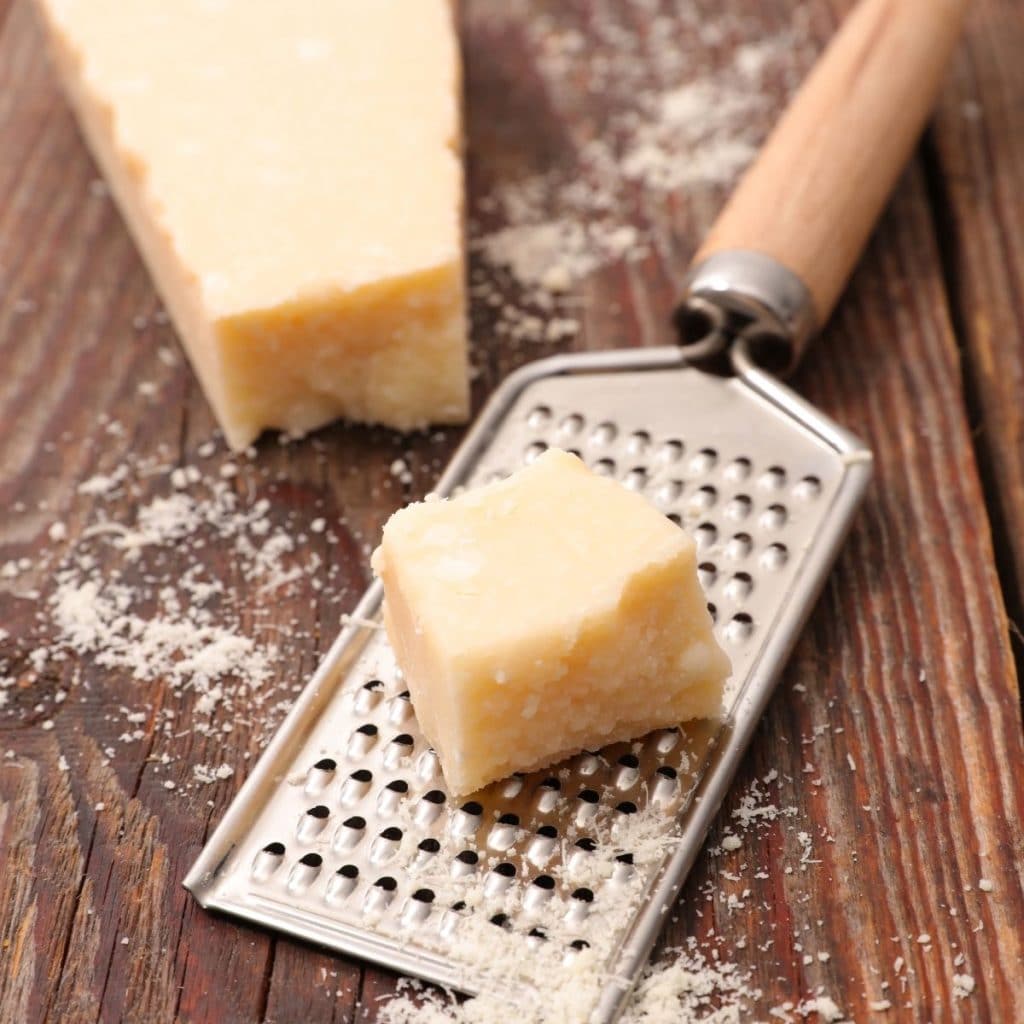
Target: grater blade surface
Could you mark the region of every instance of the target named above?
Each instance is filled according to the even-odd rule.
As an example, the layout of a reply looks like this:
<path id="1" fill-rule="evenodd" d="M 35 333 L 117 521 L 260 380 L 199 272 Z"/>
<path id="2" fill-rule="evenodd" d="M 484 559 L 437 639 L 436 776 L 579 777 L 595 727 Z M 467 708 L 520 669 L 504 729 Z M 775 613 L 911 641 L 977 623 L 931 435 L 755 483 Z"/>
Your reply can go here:
<path id="1" fill-rule="evenodd" d="M 614 1021 L 698 851 L 768 698 L 818 594 L 870 476 L 870 455 L 863 445 L 769 376 L 747 365 L 733 378 L 716 377 L 687 366 L 676 348 L 555 357 L 521 369 L 498 390 L 437 487 L 441 495 L 506 475 L 551 445 L 577 452 L 591 467 L 644 494 L 697 541 L 700 576 L 720 640 L 734 663 L 721 720 L 689 723 L 493 784 L 470 799 L 453 802 L 421 733 L 379 621 L 380 586 L 371 587 L 184 881 L 201 904 L 466 992 L 564 991 L 570 980 L 583 1020 Z"/>

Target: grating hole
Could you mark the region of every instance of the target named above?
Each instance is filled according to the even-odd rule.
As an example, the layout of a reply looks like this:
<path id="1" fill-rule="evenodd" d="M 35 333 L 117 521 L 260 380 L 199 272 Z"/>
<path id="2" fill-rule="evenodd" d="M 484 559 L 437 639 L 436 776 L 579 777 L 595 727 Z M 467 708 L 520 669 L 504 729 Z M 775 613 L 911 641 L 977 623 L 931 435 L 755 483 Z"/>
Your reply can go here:
<path id="1" fill-rule="evenodd" d="M 634 855 L 631 853 L 624 853 L 616 856 L 616 861 L 619 863 L 631 865 L 634 863 Z"/>
<path id="2" fill-rule="evenodd" d="M 763 489 L 770 490 L 778 490 L 785 486 L 786 480 L 786 471 L 781 467 L 776 465 L 768 468 L 760 477 L 757 484 Z"/>
<path id="3" fill-rule="evenodd" d="M 753 587 L 752 577 L 748 574 L 743 572 L 737 572 L 729 581 L 726 585 L 725 591 L 728 597 L 735 602 L 740 602 L 746 599 L 749 595 Z"/>
<path id="4" fill-rule="evenodd" d="M 708 603 L 707 608 L 713 623 L 717 623 L 718 615 L 717 606 L 713 603 Z"/>
<path id="5" fill-rule="evenodd" d="M 286 847 L 281 842 L 272 842 L 263 847 L 263 852 L 273 856 L 283 856 L 286 851 Z"/>
<path id="6" fill-rule="evenodd" d="M 421 888 L 412 893 L 412 899 L 423 904 L 433 904 L 435 897 L 434 891 L 428 888 Z"/>
<path id="7" fill-rule="evenodd" d="M 299 863 L 305 866 L 313 868 L 319 868 L 322 864 L 322 858 L 320 854 L 314 853 L 307 853 L 300 859 Z"/>
<path id="8" fill-rule="evenodd" d="M 407 782 L 403 780 L 393 780 L 387 784 L 386 788 L 390 791 L 400 794 L 404 794 L 408 792 L 409 786 Z"/>
<path id="9" fill-rule="evenodd" d="M 495 866 L 494 872 L 499 875 L 506 878 L 513 878 L 516 874 L 516 868 L 511 862 L 502 862 Z"/>
<path id="10" fill-rule="evenodd" d="M 366 827 L 366 820 L 360 816 L 351 816 L 343 822 L 344 827 L 355 830 L 364 830 Z"/>
<path id="11" fill-rule="evenodd" d="M 820 479 L 815 476 L 806 476 L 794 486 L 793 491 L 794 496 L 801 500 L 812 500 L 820 494 L 822 487 Z"/>
<path id="12" fill-rule="evenodd" d="M 596 474 L 607 477 L 614 476 L 616 467 L 613 460 L 605 458 L 600 460 L 594 465 L 593 469 Z"/>
<path id="13" fill-rule="evenodd" d="M 351 880 L 358 878 L 359 874 L 359 870 L 357 866 L 353 864 L 346 864 L 339 868 L 336 874 Z"/>
<path id="14" fill-rule="evenodd" d="M 461 810 L 466 814 L 472 816 L 478 816 L 482 814 L 483 808 L 479 802 L 475 801 L 468 801 L 462 805 Z"/>
<path id="15" fill-rule="evenodd" d="M 697 526 L 694 532 L 697 546 L 699 550 L 706 550 L 716 543 L 718 536 L 718 530 L 712 523 L 704 522 Z"/>
<path id="16" fill-rule="evenodd" d="M 726 631 L 727 635 L 731 640 L 740 641 L 745 639 L 750 636 L 753 630 L 753 621 L 751 616 L 746 613 L 738 613 L 732 618 L 727 627 Z"/>
<path id="17" fill-rule="evenodd" d="M 560 429 L 563 434 L 573 435 L 577 434 L 583 429 L 585 422 L 582 416 L 574 413 L 567 416 L 560 422 Z"/>
<path id="18" fill-rule="evenodd" d="M 411 694 L 409 690 L 406 690 L 397 695 L 397 699 L 402 700 L 411 700 Z"/>
<path id="19" fill-rule="evenodd" d="M 307 815 L 319 820 L 326 819 L 330 813 L 329 808 L 323 805 L 317 805 L 305 811 Z"/>
<path id="20" fill-rule="evenodd" d="M 582 459 L 582 453 L 579 449 L 575 448 L 566 449 L 567 453 L 576 457 Z"/>
<path id="21" fill-rule="evenodd" d="M 384 689 L 384 682 L 378 679 L 372 679 L 363 685 L 363 689 L 370 691 L 378 691 Z"/>
<path id="22" fill-rule="evenodd" d="M 725 514 L 729 519 L 738 520 L 746 518 L 751 512 L 753 503 L 750 497 L 744 494 L 739 494 L 729 501 L 725 509 Z"/>
<path id="23" fill-rule="evenodd" d="M 511 926 L 508 915 L 504 913 L 500 913 L 493 915 L 490 919 L 490 923 L 503 929 L 510 930 Z"/>
<path id="24" fill-rule="evenodd" d="M 479 855 L 474 851 L 468 850 L 464 850 L 457 855 L 456 859 L 464 864 L 471 865 L 476 865 L 479 861 Z"/>
<path id="25" fill-rule="evenodd" d="M 518 826 L 520 824 L 520 820 L 519 816 L 513 813 L 507 813 L 501 815 L 498 820 L 498 823 L 504 825 Z"/>
<path id="26" fill-rule="evenodd" d="M 552 417 L 552 410 L 548 407 L 544 405 L 538 405 L 528 414 L 527 423 L 532 429 L 539 430 L 545 427 L 549 424 Z"/>
<path id="27" fill-rule="evenodd" d="M 555 881 L 550 875 L 541 875 L 533 880 L 533 885 L 545 891 L 552 891 L 555 887 Z"/>
<path id="28" fill-rule="evenodd" d="M 752 466 L 751 461 L 745 457 L 738 457 L 729 464 L 724 471 L 724 475 L 731 481 L 738 482 L 746 479 L 750 474 Z"/>
<path id="29" fill-rule="evenodd" d="M 573 899 L 586 903 L 591 903 L 594 899 L 594 894 L 592 890 L 586 887 L 582 887 L 577 889 L 571 894 Z"/>
<path id="30" fill-rule="evenodd" d="M 663 765 L 656 770 L 658 775 L 668 779 L 673 780 L 677 778 L 678 774 L 677 770 L 671 766 Z"/>
<path id="31" fill-rule="evenodd" d="M 574 845 L 585 852 L 594 852 L 597 848 L 597 843 L 593 838 L 587 837 L 582 837 L 576 841 Z"/>
<path id="32" fill-rule="evenodd" d="M 559 835 L 556 827 L 549 825 L 542 825 L 537 830 L 537 834 L 545 838 L 554 839 Z"/>
<path id="33" fill-rule="evenodd" d="M 507 779 L 502 786 L 501 791 L 502 796 L 507 799 L 511 799 L 518 795 L 523 787 L 523 773 L 516 773 Z"/>
<path id="34" fill-rule="evenodd" d="M 532 927 L 528 934 L 529 937 L 543 940 L 547 940 L 547 934 L 541 929 L 537 927 Z"/>
<path id="35" fill-rule="evenodd" d="M 560 781 L 554 777 L 548 777 L 540 783 L 540 788 L 556 791 L 560 791 L 561 787 Z"/>
<path id="36" fill-rule="evenodd" d="M 680 731 L 677 727 L 661 731 L 658 737 L 656 745 L 657 749 L 662 755 L 666 754 L 670 751 L 678 744 L 680 737 Z"/>
<path id="37" fill-rule="evenodd" d="M 335 771 L 337 766 L 336 762 L 330 758 L 324 758 L 315 763 L 314 767 L 320 771 L 331 772 Z"/>
<path id="38" fill-rule="evenodd" d="M 616 806 L 617 811 L 625 815 L 630 815 L 636 813 L 638 809 L 636 804 L 630 801 L 623 801 Z"/>
<path id="39" fill-rule="evenodd" d="M 592 789 L 586 788 L 578 793 L 578 798 L 582 801 L 589 804 L 596 804 L 600 798 L 598 792 Z"/>
<path id="40" fill-rule="evenodd" d="M 376 736 L 379 730 L 377 726 L 371 723 L 367 723 L 359 727 L 356 731 L 361 734 L 369 737 Z"/>
<path id="41" fill-rule="evenodd" d="M 651 435 L 645 431 L 640 430 L 631 434 L 627 441 L 626 446 L 627 450 L 632 454 L 642 454 L 647 450 L 651 443 Z"/>
<path id="42" fill-rule="evenodd" d="M 701 475 L 709 472 L 715 467 L 718 457 L 718 452 L 711 448 L 704 448 L 694 455 L 690 462 L 689 469 L 695 475 Z"/>
<path id="43" fill-rule="evenodd" d="M 392 826 L 385 829 L 380 833 L 380 837 L 388 841 L 397 842 L 401 840 L 403 835 L 401 829 Z"/>
<path id="44" fill-rule="evenodd" d="M 546 451 L 548 447 L 546 443 L 539 441 L 530 444 L 526 449 L 524 453 L 524 461 L 527 465 L 533 462 Z"/>
<path id="45" fill-rule="evenodd" d="M 618 759 L 618 764 L 624 767 L 634 769 L 639 768 L 639 758 L 632 754 L 625 754 Z"/>
<path id="46" fill-rule="evenodd" d="M 785 564 L 788 558 L 788 551 L 784 544 L 774 543 L 765 549 L 760 556 L 760 561 L 763 566 L 769 569 L 776 570 L 782 568 Z"/>
<path id="47" fill-rule="evenodd" d="M 763 527 L 773 529 L 781 528 L 787 522 L 788 514 L 786 508 L 780 504 L 772 504 L 760 515 L 760 522 Z"/>
<path id="48" fill-rule="evenodd" d="M 422 799 L 432 804 L 440 805 L 444 803 L 446 799 L 445 795 L 442 791 L 434 789 L 425 793 Z"/>
<path id="49" fill-rule="evenodd" d="M 682 520 L 681 516 L 677 513 L 668 513 L 667 518 L 677 526 L 682 527 Z"/>
<path id="50" fill-rule="evenodd" d="M 387 892 L 394 892 L 397 887 L 397 883 L 396 879 L 390 876 L 383 876 L 374 881 L 375 886 Z"/>
<path id="51" fill-rule="evenodd" d="M 411 735 L 403 733 L 394 736 L 391 742 L 402 746 L 410 746 L 414 745 L 414 740 Z"/>
<path id="52" fill-rule="evenodd" d="M 617 428 L 613 423 L 605 421 L 595 427 L 591 434 L 590 439 L 593 444 L 602 446 L 611 444 L 616 439 L 618 432 Z"/>
<path id="53" fill-rule="evenodd" d="M 577 939 L 570 942 L 570 947 L 577 951 L 581 951 L 590 947 L 590 943 L 582 939 Z"/>
<path id="54" fill-rule="evenodd" d="M 428 838 L 421 841 L 418 845 L 418 849 L 424 853 L 435 854 L 440 851 L 440 844 L 438 840 L 433 838 Z"/>
<path id="55" fill-rule="evenodd" d="M 717 576 L 717 566 L 712 562 L 707 561 L 698 564 L 698 577 L 701 584 L 705 589 L 709 588 L 715 583 Z"/>
<path id="56" fill-rule="evenodd" d="M 467 905 L 465 901 L 460 900 L 452 904 L 451 910 L 458 913 L 466 909 Z"/>
<path id="57" fill-rule="evenodd" d="M 729 541 L 726 546 L 726 555 L 731 559 L 736 560 L 740 560 L 748 556 L 752 547 L 752 540 L 749 534 L 741 532 L 734 535 Z"/>
<path id="58" fill-rule="evenodd" d="M 684 452 L 684 445 L 680 441 L 672 439 L 664 442 L 660 445 L 655 457 L 657 461 L 663 464 L 670 464 L 680 460 Z"/>
<path id="59" fill-rule="evenodd" d="M 694 492 L 690 499 L 689 503 L 692 507 L 703 510 L 711 508 L 717 500 L 718 495 L 716 489 L 710 485 L 703 485 Z"/>
<path id="60" fill-rule="evenodd" d="M 350 777 L 353 781 L 364 784 L 371 782 L 373 777 L 371 771 L 366 769 L 359 769 L 352 772 Z"/>
<path id="61" fill-rule="evenodd" d="M 673 479 L 664 482 L 658 487 L 656 495 L 658 501 L 665 505 L 670 504 L 678 499 L 681 495 L 683 491 L 683 484 L 681 480 Z"/>
<path id="62" fill-rule="evenodd" d="M 626 475 L 623 482 L 624 486 L 632 491 L 639 492 L 643 490 L 647 484 L 647 472 L 641 467 L 633 467 Z"/>

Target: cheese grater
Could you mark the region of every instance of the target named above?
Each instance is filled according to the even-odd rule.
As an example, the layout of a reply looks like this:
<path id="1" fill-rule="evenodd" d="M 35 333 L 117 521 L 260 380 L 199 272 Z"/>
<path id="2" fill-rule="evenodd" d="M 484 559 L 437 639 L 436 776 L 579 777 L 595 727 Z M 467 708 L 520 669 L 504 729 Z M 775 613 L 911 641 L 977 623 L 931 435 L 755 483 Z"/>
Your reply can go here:
<path id="1" fill-rule="evenodd" d="M 719 639 L 734 665 L 720 718 L 666 729 L 493 784 L 467 799 L 452 799 L 422 733 L 380 622 L 381 585 L 366 593 L 184 881 L 201 904 L 465 992 L 506 1000 L 509 1019 L 614 1022 L 701 845 L 792 648 L 816 599 L 871 476 L 871 454 L 859 440 L 795 394 L 766 367 L 789 368 L 830 309 L 927 115 L 962 22 L 963 0 L 861 0 L 733 197 L 694 263 L 677 317 L 682 343 L 675 347 L 558 356 L 525 366 L 497 389 L 435 489 L 442 497 L 505 476 L 553 445 L 576 453 L 592 468 L 641 493 L 696 540 L 700 575 Z"/>

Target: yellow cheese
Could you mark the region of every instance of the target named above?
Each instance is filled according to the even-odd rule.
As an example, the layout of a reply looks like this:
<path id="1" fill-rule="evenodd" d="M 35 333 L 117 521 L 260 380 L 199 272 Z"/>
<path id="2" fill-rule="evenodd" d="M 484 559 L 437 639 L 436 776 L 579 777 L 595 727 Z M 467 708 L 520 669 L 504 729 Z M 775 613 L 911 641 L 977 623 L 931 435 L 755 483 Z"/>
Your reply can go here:
<path id="1" fill-rule="evenodd" d="M 372 564 L 385 585 L 385 627 L 408 684 L 420 726 L 438 753 L 448 786 L 463 794 L 512 772 L 540 767 L 573 752 L 639 736 L 655 728 L 718 713 L 729 662 L 713 637 L 711 620 L 697 579 L 694 543 L 640 496 L 590 472 L 574 455 L 552 449 L 510 478 L 449 500 L 415 504 L 397 512 L 387 524 Z"/>
<path id="2" fill-rule="evenodd" d="M 70 102 L 152 273 L 231 446 L 243 447 L 269 426 L 302 433 L 340 416 L 407 429 L 433 422 L 461 422 L 468 413 L 459 108 L 460 68 L 450 0 L 39 0 Z"/>

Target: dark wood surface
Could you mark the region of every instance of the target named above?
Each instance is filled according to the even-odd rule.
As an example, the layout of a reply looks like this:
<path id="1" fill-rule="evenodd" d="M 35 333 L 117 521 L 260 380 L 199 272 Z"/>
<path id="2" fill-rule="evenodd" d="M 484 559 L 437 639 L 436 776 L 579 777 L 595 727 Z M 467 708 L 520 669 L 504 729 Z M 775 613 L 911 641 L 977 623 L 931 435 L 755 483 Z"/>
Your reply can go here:
<path id="1" fill-rule="evenodd" d="M 1024 413 L 1024 14 L 1016 0 L 977 0 L 965 43 L 926 141 L 905 176 L 837 315 L 794 379 L 798 390 L 871 443 L 878 461 L 875 485 L 665 934 L 660 956 L 689 939 L 752 972 L 751 1020 L 823 991 L 853 1020 L 1012 1021 L 1024 1005 L 1023 748 L 1013 621 L 1024 607 Z M 16 679 L 0 716 L 0 1021 L 372 1021 L 398 979 L 390 973 L 202 912 L 179 883 L 258 754 L 267 731 L 244 721 L 229 733 L 164 735 L 155 724 L 162 708 L 190 722 L 195 695 L 84 659 L 33 661 L 33 651 L 53 642 L 45 610 L 57 570 L 96 515 L 96 499 L 77 490 L 84 480 L 140 456 L 187 466 L 215 426 L 186 363 L 159 358 L 160 348 L 177 350 L 172 329 L 152 318 L 159 302 L 114 206 L 89 186 L 98 177 L 51 75 L 29 5 L 0 2 L 0 562 L 28 560 L 14 579 L 0 578 L 0 674 Z M 228 545 L 210 540 L 209 562 L 237 592 L 242 620 L 259 643 L 285 637 L 272 686 L 286 694 L 305 679 L 368 579 L 365 550 L 392 509 L 425 491 L 459 438 L 453 429 L 439 441 L 338 425 L 285 447 L 268 438 L 232 481 L 242 499 L 271 496 L 274 522 L 307 524 L 316 515 L 340 523 L 322 553 L 336 568 L 323 590 L 302 578 L 271 608 L 236 575 Z M 464 2 L 471 215 L 492 229 L 497 215 L 481 201 L 501 184 L 558 168 L 587 181 L 586 147 L 624 100 L 595 68 L 609 46 L 606 3 Z M 512 367 L 555 348 L 599 348 L 666 341 L 675 282 L 729 189 L 725 180 L 653 195 L 637 187 L 617 197 L 621 214 L 656 240 L 643 260 L 604 266 L 579 289 L 581 333 L 557 346 L 510 344 L 497 336 L 491 305 L 473 303 L 477 404 Z M 762 136 L 846 5 L 744 2 L 659 5 L 676 21 L 683 82 L 722 66 L 736 46 L 789 30 L 796 40 L 764 90 L 764 109 L 750 115 L 750 138 Z M 788 814 L 744 833 L 742 851 L 722 854 L 717 844 L 751 785 L 775 771 L 764 792 Z M 540 16 L 577 33 L 587 55 L 562 77 L 544 71 L 537 44 Z M 125 517 L 167 488 L 165 477 L 141 476 L 104 510 Z M 141 740 L 124 744 L 119 706 L 149 708 Z M 213 785 L 193 786 L 192 765 L 228 763 L 235 775 Z M 642 41 L 652 5 L 634 2 L 617 7 Z M 388 472 L 398 454 L 411 465 L 413 483 L 403 487 Z M 953 994 L 953 974 L 971 975 L 976 990 L 964 999 Z M 875 1019 L 869 1004 L 887 997 L 893 1006 Z M 139 381 L 152 382 L 158 397 L 140 400 Z M 53 521 L 67 524 L 66 539 L 48 538 Z M 220 445 L 204 473 L 226 458 Z"/>

